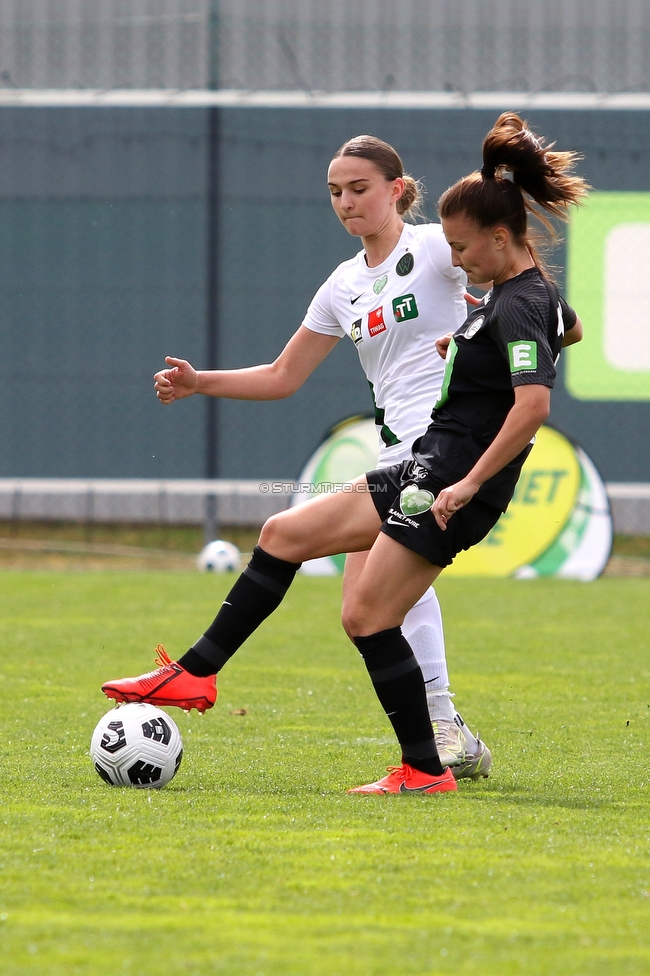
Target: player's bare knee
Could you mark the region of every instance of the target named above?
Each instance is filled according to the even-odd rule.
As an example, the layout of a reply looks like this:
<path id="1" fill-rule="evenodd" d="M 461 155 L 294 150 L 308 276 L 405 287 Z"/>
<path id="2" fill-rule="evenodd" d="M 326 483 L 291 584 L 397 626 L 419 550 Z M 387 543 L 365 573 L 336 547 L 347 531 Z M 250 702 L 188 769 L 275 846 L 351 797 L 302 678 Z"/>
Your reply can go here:
<path id="1" fill-rule="evenodd" d="M 350 639 L 360 636 L 366 636 L 375 630 L 372 623 L 372 617 L 367 608 L 362 605 L 357 601 L 352 598 L 344 603 L 341 617 L 343 628 Z"/>
<path id="2" fill-rule="evenodd" d="M 270 517 L 263 526 L 260 534 L 258 543 L 263 550 L 279 558 L 294 562 L 301 562 L 306 556 L 303 551 L 305 547 L 304 541 L 297 537 L 291 521 L 287 516 L 288 513 L 280 513 Z"/>
<path id="3" fill-rule="evenodd" d="M 258 542 L 261 548 L 267 552 L 272 553 L 278 544 L 282 544 L 285 540 L 286 533 L 283 529 L 281 515 L 273 515 L 263 524 L 260 534 Z"/>
<path id="4" fill-rule="evenodd" d="M 345 604 L 342 609 L 341 618 L 341 623 L 344 630 L 349 639 L 353 641 L 355 634 L 351 631 L 345 611 Z"/>

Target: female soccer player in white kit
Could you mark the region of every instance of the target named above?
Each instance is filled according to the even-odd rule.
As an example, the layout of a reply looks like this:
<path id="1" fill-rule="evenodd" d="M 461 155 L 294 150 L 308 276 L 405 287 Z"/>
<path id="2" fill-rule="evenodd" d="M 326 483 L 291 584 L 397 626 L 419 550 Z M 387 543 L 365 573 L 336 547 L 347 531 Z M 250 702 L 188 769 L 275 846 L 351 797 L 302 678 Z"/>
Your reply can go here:
<path id="1" fill-rule="evenodd" d="M 466 318 L 465 273 L 451 264 L 451 252 L 438 223 L 408 224 L 403 219 L 404 214 L 418 214 L 421 197 L 417 183 L 404 172 L 402 161 L 391 145 L 365 134 L 347 141 L 336 154 L 328 169 L 328 185 L 334 210 L 348 232 L 362 241 L 364 249 L 337 267 L 313 298 L 301 325 L 274 363 L 235 370 L 196 371 L 185 361 L 168 357 L 168 368 L 155 375 L 157 396 L 164 405 L 195 393 L 228 398 L 258 400 L 286 398 L 296 391 L 342 337 L 348 335 L 354 343 L 373 395 L 380 448 L 378 467 L 384 468 L 409 458 L 412 443 L 426 430 L 441 385 L 445 364 L 436 351 L 436 339 L 457 329 Z M 442 764 L 451 767 L 456 778 L 487 776 L 492 761 L 488 748 L 470 732 L 451 703 L 441 613 L 435 591 L 431 587 L 405 617 L 402 631 L 413 649 L 426 683 L 429 711 Z M 355 552 L 347 557 L 344 581 L 345 590 L 352 589 L 368 554 Z"/>

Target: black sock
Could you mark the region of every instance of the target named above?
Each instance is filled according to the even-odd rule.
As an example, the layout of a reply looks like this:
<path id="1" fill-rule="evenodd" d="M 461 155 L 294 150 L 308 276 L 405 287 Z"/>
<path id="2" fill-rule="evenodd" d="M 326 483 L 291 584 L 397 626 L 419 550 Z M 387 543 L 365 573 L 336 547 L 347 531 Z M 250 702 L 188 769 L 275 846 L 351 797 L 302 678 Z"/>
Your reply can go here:
<path id="1" fill-rule="evenodd" d="M 422 673 L 410 646 L 402 634 L 400 626 L 363 637 L 355 637 L 354 641 L 364 660 L 377 695 L 392 724 L 401 747 L 403 762 L 430 775 L 441 775 L 444 771 L 439 759 L 427 706 L 425 686 Z"/>
<path id="2" fill-rule="evenodd" d="M 219 671 L 234 653 L 257 628 L 280 604 L 300 566 L 272 556 L 256 545 L 250 562 L 232 588 L 213 622 L 202 637 L 197 640 L 189 651 L 179 659 L 179 664 L 192 674 L 199 676 L 211 675 Z"/>

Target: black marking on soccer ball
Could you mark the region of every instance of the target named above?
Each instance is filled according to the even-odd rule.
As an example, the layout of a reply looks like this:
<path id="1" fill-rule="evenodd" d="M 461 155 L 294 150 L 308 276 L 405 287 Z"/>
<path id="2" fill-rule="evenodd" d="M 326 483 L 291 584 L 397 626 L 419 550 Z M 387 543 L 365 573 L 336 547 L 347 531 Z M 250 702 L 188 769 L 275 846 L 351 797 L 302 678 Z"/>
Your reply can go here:
<path id="1" fill-rule="evenodd" d="M 102 749 L 112 754 L 114 754 L 126 745 L 126 739 L 123 722 L 120 720 L 115 720 L 108 723 L 107 730 L 103 734 L 100 745 Z"/>
<path id="2" fill-rule="evenodd" d="M 206 563 L 206 570 L 209 572 L 216 572 L 220 571 L 227 572 L 233 572 L 237 568 L 232 559 L 229 559 L 227 563 L 221 563 L 216 560 L 212 560 Z"/>
<path id="3" fill-rule="evenodd" d="M 169 724 L 161 717 L 157 717 L 142 723 L 142 730 L 144 737 L 151 739 L 156 742 L 162 742 L 165 746 L 169 744 L 172 734 Z"/>
<path id="4" fill-rule="evenodd" d="M 181 763 L 183 756 L 183 749 L 181 748 L 177 756 L 175 761 L 174 774 L 175 775 Z"/>
<path id="5" fill-rule="evenodd" d="M 102 767 L 99 763 L 95 762 L 94 765 L 97 772 L 102 779 L 109 785 L 116 785 L 111 778 L 107 770 Z"/>
<path id="6" fill-rule="evenodd" d="M 130 782 L 134 785 L 148 785 L 159 781 L 162 774 L 162 769 L 151 763 L 148 763 L 142 760 L 138 760 L 135 764 L 128 769 L 128 775 Z"/>

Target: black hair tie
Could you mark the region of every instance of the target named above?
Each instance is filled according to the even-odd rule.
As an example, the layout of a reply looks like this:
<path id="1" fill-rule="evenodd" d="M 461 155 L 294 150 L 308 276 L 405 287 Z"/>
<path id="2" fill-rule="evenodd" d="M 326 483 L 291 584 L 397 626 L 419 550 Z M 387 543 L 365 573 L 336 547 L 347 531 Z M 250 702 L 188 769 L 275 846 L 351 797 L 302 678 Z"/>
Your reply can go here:
<path id="1" fill-rule="evenodd" d="M 487 166 L 484 164 L 481 168 L 480 172 L 482 177 L 487 179 L 491 179 L 495 177 L 496 172 L 495 167 L 491 166 Z"/>

